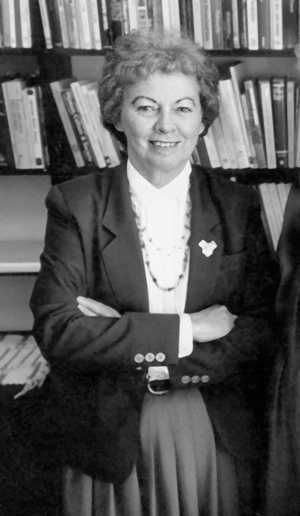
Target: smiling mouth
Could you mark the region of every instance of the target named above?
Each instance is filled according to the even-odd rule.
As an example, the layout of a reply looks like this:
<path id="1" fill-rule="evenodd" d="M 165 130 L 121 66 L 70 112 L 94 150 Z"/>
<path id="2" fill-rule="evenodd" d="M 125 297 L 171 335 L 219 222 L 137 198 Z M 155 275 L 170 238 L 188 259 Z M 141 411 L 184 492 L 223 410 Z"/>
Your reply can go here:
<path id="1" fill-rule="evenodd" d="M 154 147 L 159 148 L 172 148 L 176 146 L 178 142 L 169 142 L 155 141 L 151 141 Z"/>

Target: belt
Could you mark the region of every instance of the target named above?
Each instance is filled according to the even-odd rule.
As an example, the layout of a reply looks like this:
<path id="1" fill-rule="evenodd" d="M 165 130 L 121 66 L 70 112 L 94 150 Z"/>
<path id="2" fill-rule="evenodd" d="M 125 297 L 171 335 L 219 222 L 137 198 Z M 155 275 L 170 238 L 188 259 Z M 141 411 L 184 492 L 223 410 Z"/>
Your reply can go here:
<path id="1" fill-rule="evenodd" d="M 162 395 L 166 394 L 170 391 L 171 383 L 169 379 L 164 379 L 166 380 L 157 380 L 149 381 L 147 385 L 147 387 L 150 393 L 154 395 Z"/>

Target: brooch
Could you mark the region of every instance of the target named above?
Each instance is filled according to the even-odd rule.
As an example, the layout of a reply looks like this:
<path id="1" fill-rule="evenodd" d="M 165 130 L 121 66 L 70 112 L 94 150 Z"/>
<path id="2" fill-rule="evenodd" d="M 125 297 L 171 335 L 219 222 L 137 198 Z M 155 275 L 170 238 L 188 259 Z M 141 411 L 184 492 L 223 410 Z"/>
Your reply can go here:
<path id="1" fill-rule="evenodd" d="M 203 254 L 207 257 L 211 256 L 216 248 L 217 248 L 217 243 L 216 245 L 215 241 L 207 242 L 205 240 L 201 240 L 198 245 L 201 247 Z"/>

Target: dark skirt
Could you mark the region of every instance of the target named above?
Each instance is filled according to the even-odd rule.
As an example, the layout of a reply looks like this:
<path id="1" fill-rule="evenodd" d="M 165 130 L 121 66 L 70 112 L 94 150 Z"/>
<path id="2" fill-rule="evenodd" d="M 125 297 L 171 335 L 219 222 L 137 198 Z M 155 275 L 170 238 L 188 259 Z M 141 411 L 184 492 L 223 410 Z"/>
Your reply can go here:
<path id="1" fill-rule="evenodd" d="M 224 450 L 220 450 L 216 444 L 212 427 L 202 396 L 197 388 L 175 391 L 162 396 L 146 394 L 143 404 L 140 429 L 141 445 L 140 457 L 131 474 L 123 485 L 114 485 L 101 482 L 71 468 L 66 468 L 64 472 L 64 516 L 238 516 L 238 492 L 234 460 Z"/>

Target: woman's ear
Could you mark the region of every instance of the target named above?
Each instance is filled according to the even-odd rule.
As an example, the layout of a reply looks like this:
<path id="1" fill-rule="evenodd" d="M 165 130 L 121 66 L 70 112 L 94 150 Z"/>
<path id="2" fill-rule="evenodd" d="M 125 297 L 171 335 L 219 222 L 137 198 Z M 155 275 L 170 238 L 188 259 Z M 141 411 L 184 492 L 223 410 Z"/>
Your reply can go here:
<path id="1" fill-rule="evenodd" d="M 121 121 L 121 120 L 115 124 L 114 125 L 117 131 L 121 132 L 125 132 L 123 131 L 123 127 Z"/>

